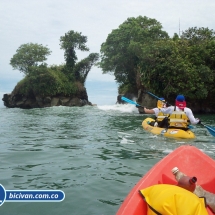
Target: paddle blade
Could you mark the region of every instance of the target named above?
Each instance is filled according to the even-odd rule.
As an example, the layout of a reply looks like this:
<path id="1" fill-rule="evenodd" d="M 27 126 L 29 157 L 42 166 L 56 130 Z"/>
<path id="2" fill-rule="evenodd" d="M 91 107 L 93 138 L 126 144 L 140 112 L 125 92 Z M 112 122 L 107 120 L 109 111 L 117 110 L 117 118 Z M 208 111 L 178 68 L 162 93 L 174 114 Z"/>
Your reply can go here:
<path id="1" fill-rule="evenodd" d="M 121 99 L 122 100 L 128 103 L 133 104 L 137 106 L 141 106 L 140 105 L 133 101 L 127 98 L 122 96 Z"/>
<path id="2" fill-rule="evenodd" d="M 213 127 L 204 125 L 208 130 L 211 135 L 215 137 L 215 128 Z"/>

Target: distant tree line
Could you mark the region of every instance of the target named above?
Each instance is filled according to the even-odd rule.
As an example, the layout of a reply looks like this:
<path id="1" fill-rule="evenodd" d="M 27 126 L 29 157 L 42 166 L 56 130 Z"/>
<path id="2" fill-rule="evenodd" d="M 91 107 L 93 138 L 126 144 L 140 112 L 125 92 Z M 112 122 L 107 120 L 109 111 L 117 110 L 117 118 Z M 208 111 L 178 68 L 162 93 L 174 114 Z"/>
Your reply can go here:
<path id="1" fill-rule="evenodd" d="M 101 46 L 101 59 L 98 64 L 104 73 L 114 74 L 116 80 L 119 84 L 119 93 L 132 92 L 137 93 L 138 88 L 145 89 L 165 98 L 172 97 L 179 93 L 191 99 L 202 99 L 213 98 L 215 91 L 215 32 L 207 28 L 200 28 L 194 27 L 184 31 L 180 36 L 176 32 L 171 39 L 167 32 L 162 30 L 162 25 L 157 20 L 140 16 L 136 18 L 129 18 L 116 29 L 109 34 L 106 40 Z"/>

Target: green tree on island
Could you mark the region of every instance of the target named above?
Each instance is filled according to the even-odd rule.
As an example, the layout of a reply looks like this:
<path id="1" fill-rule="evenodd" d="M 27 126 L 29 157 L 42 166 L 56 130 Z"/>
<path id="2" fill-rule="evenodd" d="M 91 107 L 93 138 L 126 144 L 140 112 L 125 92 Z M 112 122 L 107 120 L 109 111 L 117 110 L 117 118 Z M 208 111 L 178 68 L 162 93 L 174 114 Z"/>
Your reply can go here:
<path id="1" fill-rule="evenodd" d="M 103 73 L 109 73 L 114 74 L 116 81 L 120 84 L 119 91 L 123 92 L 127 90 L 133 90 L 136 94 L 137 90 L 137 82 L 139 78 L 138 67 L 140 60 L 137 54 L 141 51 L 141 46 L 144 46 L 144 44 L 150 44 L 154 41 L 161 40 L 168 38 L 168 34 L 162 30 L 162 25 L 157 20 L 144 17 L 140 16 L 136 18 L 128 18 L 124 23 L 120 25 L 118 29 L 114 29 L 108 36 L 105 42 L 101 46 L 100 53 L 101 51 L 101 60 L 99 64 L 103 71 Z"/>
<path id="2" fill-rule="evenodd" d="M 73 69 L 76 63 L 77 59 L 78 59 L 76 54 L 75 49 L 78 49 L 82 51 L 89 51 L 89 48 L 86 46 L 87 38 L 88 37 L 84 36 L 80 33 L 72 31 L 68 31 L 70 32 L 65 33 L 65 35 L 60 37 L 60 47 L 65 51 L 64 53 L 64 57 L 66 62 L 66 66 L 71 70 Z"/>
<path id="3" fill-rule="evenodd" d="M 60 42 L 61 50 L 62 48 L 65 52 L 64 51 L 64 56 L 66 63 L 64 68 L 63 71 L 67 76 L 70 80 L 74 80 L 79 81 L 82 83 L 85 83 L 85 81 L 89 72 L 90 71 L 92 66 L 97 62 L 99 58 L 99 54 L 97 53 L 92 53 L 86 58 L 77 63 L 77 56 L 75 50 L 76 49 L 83 51 L 89 51 L 89 48 L 86 46 L 87 38 L 88 37 L 84 36 L 80 33 L 72 31 L 68 31 L 65 35 L 60 37 Z"/>
<path id="4" fill-rule="evenodd" d="M 41 63 L 47 60 L 47 56 L 51 54 L 51 52 L 48 48 L 43 46 L 36 43 L 28 43 L 22 45 L 16 50 L 16 54 L 14 54 L 10 61 L 10 65 L 14 68 L 12 69 L 17 69 L 24 73 L 25 75 L 29 75 L 30 69 L 32 67 L 40 66 L 39 65 L 40 61 Z"/>
<path id="5" fill-rule="evenodd" d="M 15 55 L 11 58 L 10 63 L 13 68 L 19 70 L 25 74 L 25 78 L 18 83 L 14 90 L 17 93 L 32 97 L 38 95 L 44 96 L 63 95 L 68 96 L 76 94 L 84 90 L 84 84 L 86 80 L 88 74 L 94 64 L 98 61 L 99 55 L 98 53 L 92 53 L 87 57 L 78 62 L 77 61 L 76 49 L 83 51 L 89 51 L 89 48 L 86 46 L 87 38 L 86 36 L 82 36 L 81 33 L 70 31 L 60 38 L 61 48 L 65 50 L 64 56 L 66 63 L 62 65 L 53 65 L 49 66 L 43 61 L 47 60 L 47 56 L 52 52 L 48 48 L 41 45 L 37 44 L 30 43 L 21 45 L 17 50 Z"/>

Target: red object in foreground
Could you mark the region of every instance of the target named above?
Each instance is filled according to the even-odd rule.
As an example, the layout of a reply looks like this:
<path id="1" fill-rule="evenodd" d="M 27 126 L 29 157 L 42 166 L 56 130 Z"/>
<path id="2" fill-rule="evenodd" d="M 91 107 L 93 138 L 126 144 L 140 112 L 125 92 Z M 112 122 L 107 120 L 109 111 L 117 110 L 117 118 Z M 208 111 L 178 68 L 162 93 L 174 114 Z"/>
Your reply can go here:
<path id="1" fill-rule="evenodd" d="M 143 189 L 150 186 L 157 184 L 172 184 L 176 185 L 178 183 L 175 179 L 174 175 L 172 174 L 171 170 L 176 166 L 183 172 L 187 175 L 195 175 L 198 180 L 197 184 L 200 185 L 206 190 L 212 193 L 215 193 L 215 161 L 207 155 L 194 146 L 184 145 L 176 149 L 165 157 L 151 168 L 141 179 L 134 187 L 127 196 L 117 212 L 116 215 L 147 215 L 147 206 L 143 198 L 139 193 L 139 190 Z M 210 215 L 215 214 L 207 207 L 208 214 Z"/>

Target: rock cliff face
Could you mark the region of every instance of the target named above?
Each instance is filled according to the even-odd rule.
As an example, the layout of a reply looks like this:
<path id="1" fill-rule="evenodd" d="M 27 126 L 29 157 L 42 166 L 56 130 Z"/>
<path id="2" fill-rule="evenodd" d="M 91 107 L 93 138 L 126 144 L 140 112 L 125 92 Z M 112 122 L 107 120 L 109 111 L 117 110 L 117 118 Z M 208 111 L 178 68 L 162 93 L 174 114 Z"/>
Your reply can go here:
<path id="1" fill-rule="evenodd" d="M 12 93 L 8 94 L 4 94 L 2 100 L 4 101 L 4 105 L 9 108 L 20 108 L 27 109 L 36 108 L 40 108 L 56 106 L 77 106 L 92 105 L 92 103 L 88 101 L 88 96 L 86 90 L 82 91 L 77 95 L 73 96 L 56 95 L 54 96 L 48 96 L 44 97 L 39 95 L 35 95 L 25 96 L 16 92 L 15 94 L 14 90 Z"/>

